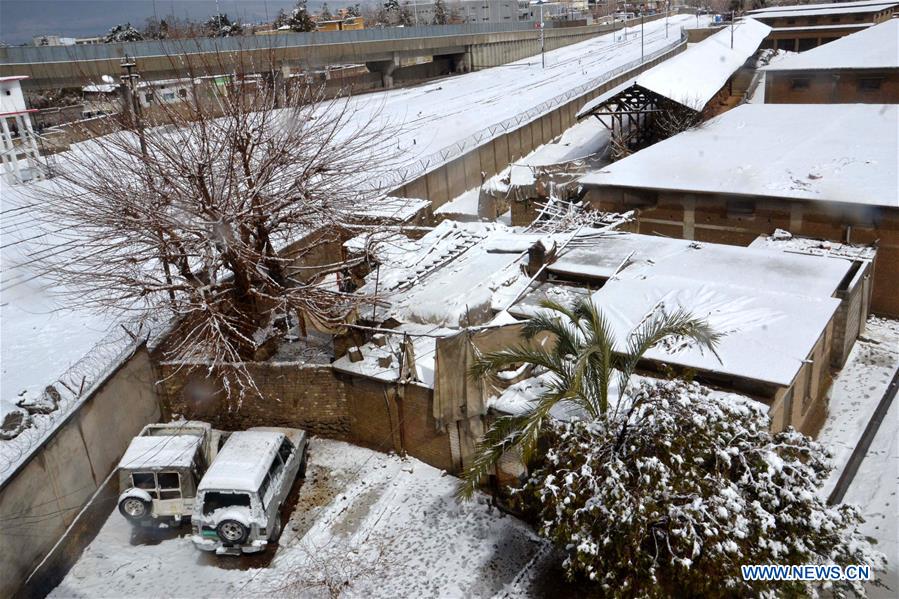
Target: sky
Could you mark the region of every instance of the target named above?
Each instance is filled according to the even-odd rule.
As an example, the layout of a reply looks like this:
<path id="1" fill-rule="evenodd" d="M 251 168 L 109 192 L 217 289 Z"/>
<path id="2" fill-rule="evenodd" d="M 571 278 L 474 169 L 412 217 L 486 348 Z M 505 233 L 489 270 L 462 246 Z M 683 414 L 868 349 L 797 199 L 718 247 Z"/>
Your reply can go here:
<path id="1" fill-rule="evenodd" d="M 30 43 L 34 35 L 58 35 L 70 37 L 87 37 L 105 34 L 115 24 L 129 22 L 140 30 L 145 23 L 145 19 L 156 14 L 161 18 L 172 13 L 181 18 L 187 16 L 195 20 L 203 20 L 216 12 L 216 6 L 232 18 L 239 14 L 241 22 L 260 22 L 273 19 L 279 10 L 292 8 L 296 0 L 0 0 L 0 40 L 11 45 Z M 335 0 L 328 3 L 332 9 L 350 3 Z M 310 10 L 317 10 L 321 2 L 312 0 L 309 4 Z"/>

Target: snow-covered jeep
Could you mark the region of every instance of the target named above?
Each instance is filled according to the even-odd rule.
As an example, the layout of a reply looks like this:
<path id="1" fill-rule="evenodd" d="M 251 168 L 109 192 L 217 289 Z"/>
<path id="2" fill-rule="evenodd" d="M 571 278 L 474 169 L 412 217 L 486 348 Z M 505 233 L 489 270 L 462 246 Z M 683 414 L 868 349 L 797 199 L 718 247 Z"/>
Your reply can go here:
<path id="1" fill-rule="evenodd" d="M 222 434 L 207 423 L 196 421 L 183 421 L 148 425 L 132 441 L 118 465 L 119 488 L 123 490 L 118 500 L 118 508 L 121 514 L 135 525 L 156 525 L 161 522 L 181 524 L 184 518 L 190 518 L 192 511 L 198 482 L 216 455 Z"/>
<path id="2" fill-rule="evenodd" d="M 192 516 L 193 542 L 197 548 L 219 554 L 237 555 L 261 551 L 281 533 L 280 510 L 297 476 L 304 476 L 306 466 L 307 434 L 300 429 L 260 427 L 232 433 L 200 482 Z"/>

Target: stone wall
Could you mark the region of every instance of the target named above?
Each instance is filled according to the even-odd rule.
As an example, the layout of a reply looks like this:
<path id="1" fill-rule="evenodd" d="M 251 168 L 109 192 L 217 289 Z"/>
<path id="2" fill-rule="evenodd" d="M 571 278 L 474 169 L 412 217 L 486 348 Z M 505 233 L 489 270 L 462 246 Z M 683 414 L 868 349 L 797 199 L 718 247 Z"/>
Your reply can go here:
<path id="1" fill-rule="evenodd" d="M 230 401 L 220 387 L 221 373 L 214 372 L 208 377 L 205 368 L 191 369 L 178 363 L 162 362 L 159 390 L 163 406 L 164 420 L 180 416 L 210 422 L 214 427 L 226 430 L 241 430 L 255 426 L 278 426 L 302 428 L 316 434 L 339 439 L 349 439 L 350 421 L 343 381 L 337 380 L 329 364 L 310 365 L 292 362 L 259 362 L 247 364 L 247 370 L 257 386 L 260 395 L 254 395 L 250 392 L 240 401 L 234 395 Z"/>

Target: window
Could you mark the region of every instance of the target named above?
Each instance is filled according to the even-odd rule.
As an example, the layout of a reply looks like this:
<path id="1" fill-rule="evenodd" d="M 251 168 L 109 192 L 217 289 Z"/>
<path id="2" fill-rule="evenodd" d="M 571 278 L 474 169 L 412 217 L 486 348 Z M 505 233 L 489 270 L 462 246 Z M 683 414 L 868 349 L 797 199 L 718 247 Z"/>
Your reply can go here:
<path id="1" fill-rule="evenodd" d="M 290 440 L 285 438 L 282 443 L 278 451 L 279 456 L 280 456 L 282 461 L 286 463 L 290 457 L 294 450 L 294 447 Z"/>
<path id="2" fill-rule="evenodd" d="M 151 93 L 146 93 L 145 96 L 145 102 L 149 104 L 152 103 L 153 98 L 153 94 Z"/>
<path id="3" fill-rule="evenodd" d="M 818 17 L 816 16 L 811 16 L 813 17 L 808 17 L 808 24 L 811 25 L 815 25 L 818 21 Z"/>
<path id="4" fill-rule="evenodd" d="M 188 97 L 187 96 L 187 90 L 183 88 L 181 89 L 179 89 L 178 92 L 179 97 L 184 98 Z"/>
<path id="5" fill-rule="evenodd" d="M 796 91 L 807 90 L 810 85 L 810 80 L 806 78 L 796 78 L 791 80 L 790 84 L 792 91 Z"/>
<path id="6" fill-rule="evenodd" d="M 865 92 L 876 91 L 880 89 L 882 82 L 882 78 L 877 78 L 874 77 L 870 78 L 862 78 L 858 80 L 858 91 Z"/>
<path id="7" fill-rule="evenodd" d="M 203 503 L 203 515 L 209 515 L 219 509 L 229 507 L 244 507 L 249 508 L 251 505 L 251 499 L 248 493 L 208 492 L 204 494 Z"/>
<path id="8" fill-rule="evenodd" d="M 167 93 L 163 93 L 163 99 L 167 101 L 175 100 L 175 96 L 174 92 L 165 92 Z"/>
<path id="9" fill-rule="evenodd" d="M 786 20 L 786 24 L 789 25 L 795 24 L 796 23 L 796 19 L 794 18 L 790 18 Z"/>
<path id="10" fill-rule="evenodd" d="M 159 492 L 159 499 L 163 500 L 170 499 L 181 499 L 181 487 L 179 474 L 174 472 L 159 472 L 157 477 Z"/>
<path id="11" fill-rule="evenodd" d="M 864 19 L 864 15 L 862 14 L 857 14 L 854 16 L 854 20 L 857 22 L 862 22 Z"/>
<path id="12" fill-rule="evenodd" d="M 155 499 L 157 498 L 155 474 L 151 472 L 136 472 L 131 474 L 132 481 L 132 485 L 136 488 L 148 491 L 151 497 Z"/>
<path id="13" fill-rule="evenodd" d="M 839 23 L 841 19 L 841 17 L 839 16 L 832 16 L 830 20 L 831 20 L 831 23 Z"/>
<path id="14" fill-rule="evenodd" d="M 753 217 L 755 213 L 755 205 L 753 201 L 749 200 L 729 200 L 727 203 L 727 214 L 728 218 Z"/>

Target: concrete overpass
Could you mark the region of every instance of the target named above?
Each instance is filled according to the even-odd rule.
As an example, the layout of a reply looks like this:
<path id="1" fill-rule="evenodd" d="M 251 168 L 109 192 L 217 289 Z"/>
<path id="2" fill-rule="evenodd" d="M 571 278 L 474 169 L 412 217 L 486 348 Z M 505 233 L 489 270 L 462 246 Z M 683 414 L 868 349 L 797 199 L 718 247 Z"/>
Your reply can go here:
<path id="1" fill-rule="evenodd" d="M 219 74 L 241 70 L 245 72 L 265 72 L 272 66 L 286 70 L 305 70 L 328 65 L 366 64 L 370 71 L 381 73 L 383 86 L 391 87 L 395 70 L 438 58 L 450 58 L 456 71 L 463 72 L 496 66 L 538 54 L 540 50 L 539 34 L 533 22 L 520 23 L 478 24 L 373 29 L 354 31 L 295 33 L 243 37 L 148 41 L 92 45 L 39 47 L 29 46 L 0 48 L 0 72 L 3 76 L 27 75 L 22 87 L 33 89 L 76 87 L 99 81 L 102 75 L 119 76 L 121 59 L 126 55 L 136 58 L 137 68 L 145 80 L 153 80 L 183 77 L 191 67 L 198 74 Z M 621 22 L 614 25 L 593 25 L 578 27 L 548 27 L 545 31 L 545 49 L 550 50 L 576 43 L 621 27 Z M 646 21 L 665 17 L 657 14 Z M 632 27 L 638 19 L 627 24 Z"/>

